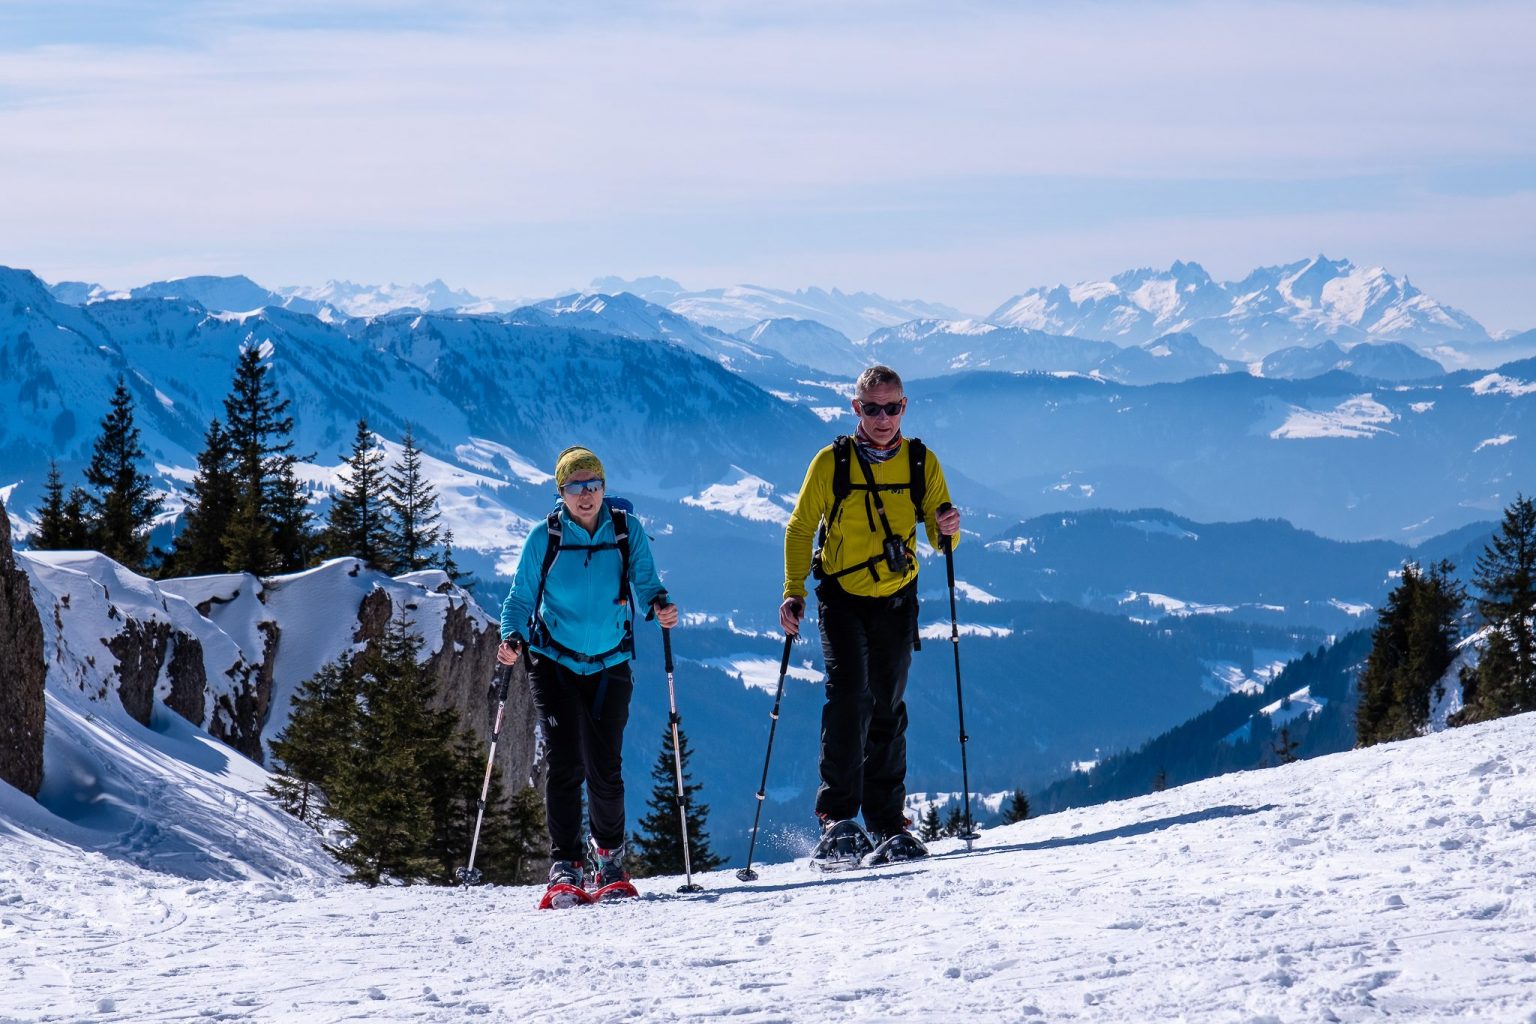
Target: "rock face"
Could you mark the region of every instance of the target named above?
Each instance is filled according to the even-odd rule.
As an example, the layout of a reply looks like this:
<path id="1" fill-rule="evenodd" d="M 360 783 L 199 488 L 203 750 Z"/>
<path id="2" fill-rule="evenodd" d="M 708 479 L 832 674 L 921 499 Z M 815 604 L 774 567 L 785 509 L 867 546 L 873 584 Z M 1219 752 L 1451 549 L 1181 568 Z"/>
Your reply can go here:
<path id="1" fill-rule="evenodd" d="M 435 683 L 434 707 L 453 711 L 463 727 L 481 740 L 487 752 L 496 708 L 492 687 L 497 664 L 494 656 L 500 639 L 497 624 L 479 621 L 466 601 L 454 604 L 445 615 L 441 647 L 428 658 L 426 666 Z M 537 755 L 535 731 L 536 716 L 524 663 L 520 662 L 511 681 L 496 753 L 497 773 L 509 795 L 530 784 L 542 785 L 543 766 Z M 355 642 L 367 642 L 380 638 L 392 617 L 410 616 L 415 606 L 395 607 L 390 593 L 377 588 L 365 597 L 359 608 Z"/>
<path id="2" fill-rule="evenodd" d="M 46 670 L 42 627 L 32 596 L 28 575 L 16 566 L 4 504 L 0 500 L 0 522 L 8 525 L 0 535 L 0 714 L 0 778 L 28 795 L 36 795 L 42 780 L 45 706 L 44 689 Z"/>

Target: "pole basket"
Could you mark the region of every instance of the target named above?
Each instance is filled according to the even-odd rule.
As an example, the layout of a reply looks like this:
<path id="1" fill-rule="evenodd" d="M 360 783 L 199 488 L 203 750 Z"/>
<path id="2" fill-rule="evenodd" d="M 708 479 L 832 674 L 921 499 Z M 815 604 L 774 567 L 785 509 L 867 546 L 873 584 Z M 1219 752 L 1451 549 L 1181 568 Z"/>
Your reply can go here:
<path id="1" fill-rule="evenodd" d="M 737 870 L 736 877 L 743 882 L 752 882 L 758 880 L 759 876 L 758 873 L 749 867 Z"/>
<path id="2" fill-rule="evenodd" d="M 455 879 L 458 885 L 463 886 L 479 886 L 482 882 L 482 872 L 478 869 L 461 867 L 455 870 Z"/>

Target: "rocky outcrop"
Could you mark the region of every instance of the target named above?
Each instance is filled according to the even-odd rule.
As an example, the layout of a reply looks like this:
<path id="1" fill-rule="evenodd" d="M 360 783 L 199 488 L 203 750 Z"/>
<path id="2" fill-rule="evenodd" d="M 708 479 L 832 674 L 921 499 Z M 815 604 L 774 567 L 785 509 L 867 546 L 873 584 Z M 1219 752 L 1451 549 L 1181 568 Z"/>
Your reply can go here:
<path id="1" fill-rule="evenodd" d="M 34 603 L 28 575 L 17 567 L 10 541 L 9 520 L 0 499 L 0 522 L 6 525 L 0 533 L 0 778 L 28 795 L 36 795 L 42 781 L 45 705 L 46 665 L 41 621 Z"/>
<path id="2" fill-rule="evenodd" d="M 488 746 L 495 718 L 495 701 L 491 691 L 496 668 L 495 652 L 500 640 L 496 622 L 487 622 L 477 616 L 468 600 L 455 600 L 445 614 L 441 645 L 425 662 L 436 689 L 432 706 L 453 711 L 464 728 Z M 523 663 L 514 668 L 496 754 L 499 775 L 509 795 L 530 783 L 540 784 L 542 767 L 536 760 L 535 730 L 536 715 Z M 393 617 L 412 618 L 419 606 L 409 601 L 397 609 L 390 594 L 380 587 L 371 591 L 360 604 L 354 640 L 360 643 L 378 640 Z"/>
<path id="3" fill-rule="evenodd" d="M 208 726 L 209 733 L 258 763 L 264 763 L 262 732 L 268 716 L 274 684 L 275 659 L 281 631 L 274 622 L 265 621 L 256 625 L 263 638 L 262 662 L 256 667 L 243 663 L 229 673 L 233 683 L 232 693 L 221 693 L 217 698 Z"/>
<path id="4" fill-rule="evenodd" d="M 168 623 L 156 621 L 141 622 L 132 618 L 127 618 L 122 629 L 114 636 L 102 641 L 111 651 L 118 663 L 118 694 L 124 708 L 136 721 L 145 726 L 150 724 L 157 680 L 165 662 L 172 630 Z"/>

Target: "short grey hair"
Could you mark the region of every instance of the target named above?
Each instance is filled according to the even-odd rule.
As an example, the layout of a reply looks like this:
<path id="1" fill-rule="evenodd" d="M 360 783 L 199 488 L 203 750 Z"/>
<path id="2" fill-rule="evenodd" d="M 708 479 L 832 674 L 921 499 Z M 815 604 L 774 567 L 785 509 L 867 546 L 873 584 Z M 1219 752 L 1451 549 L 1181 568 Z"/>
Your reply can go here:
<path id="1" fill-rule="evenodd" d="M 904 392 L 904 388 L 900 376 L 895 370 L 888 366 L 878 364 L 864 369 L 856 380 L 856 393 L 865 394 L 874 389 L 893 385 Z"/>

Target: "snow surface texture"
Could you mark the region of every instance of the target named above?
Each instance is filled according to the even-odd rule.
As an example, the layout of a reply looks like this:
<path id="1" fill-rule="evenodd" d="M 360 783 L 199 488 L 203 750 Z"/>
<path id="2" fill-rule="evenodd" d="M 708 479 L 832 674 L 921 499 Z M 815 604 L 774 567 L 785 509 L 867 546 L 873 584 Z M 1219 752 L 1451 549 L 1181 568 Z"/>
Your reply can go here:
<path id="1" fill-rule="evenodd" d="M 823 877 L 801 862 L 762 867 L 760 881 L 740 884 L 729 869 L 700 876 L 702 895 L 677 896 L 677 878 L 642 880 L 640 901 L 560 912 L 536 912 L 537 889 L 359 888 L 320 878 L 192 883 L 79 850 L 16 819 L 19 795 L 0 784 L 0 925 L 0 1019 L 17 1022 L 69 1020 L 466 1021 L 744 1020 L 1222 1021 L 1231 1022 L 1426 1020 L 1536 1022 L 1536 714 L 1204 783 L 985 831 L 969 855 L 955 840 L 936 843 L 931 861 Z"/>

